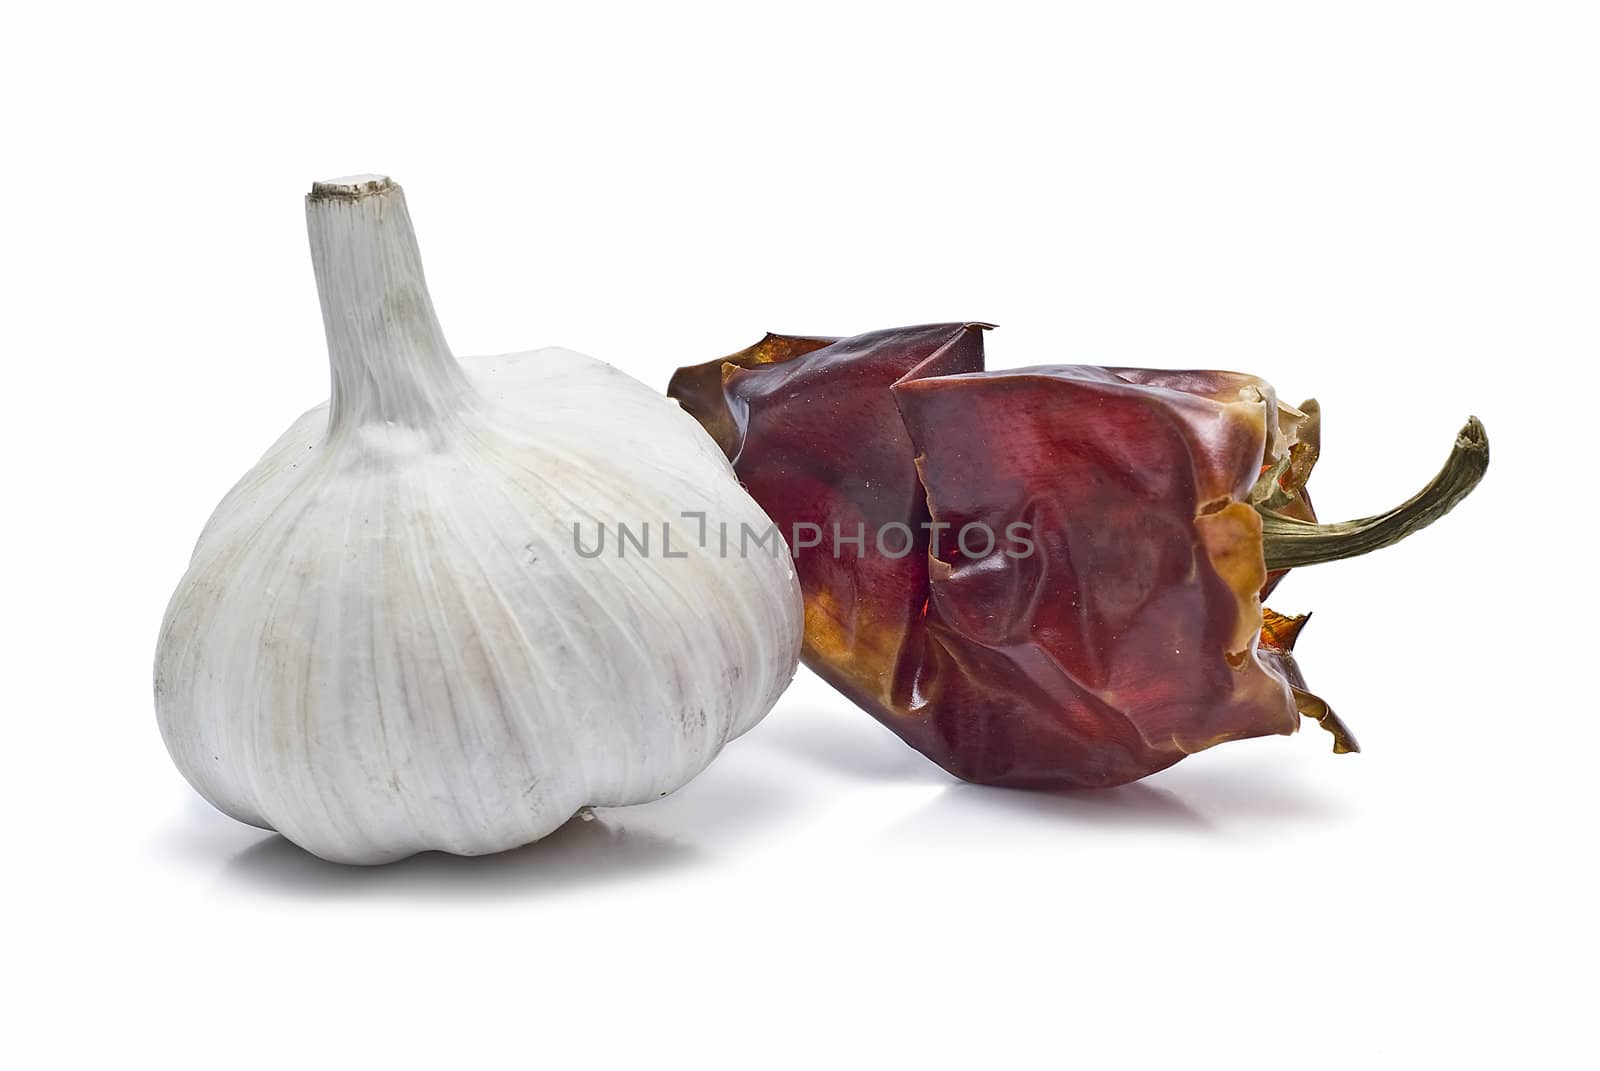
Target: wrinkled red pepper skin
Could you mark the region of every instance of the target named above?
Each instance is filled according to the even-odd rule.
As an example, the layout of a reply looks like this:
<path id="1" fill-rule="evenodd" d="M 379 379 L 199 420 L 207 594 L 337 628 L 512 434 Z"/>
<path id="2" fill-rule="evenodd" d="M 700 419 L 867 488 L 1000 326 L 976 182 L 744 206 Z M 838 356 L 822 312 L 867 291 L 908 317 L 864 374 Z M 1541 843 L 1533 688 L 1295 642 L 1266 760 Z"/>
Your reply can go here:
<path id="1" fill-rule="evenodd" d="M 1254 377 L 1222 372 L 1168 372 L 1064 366 L 984 372 L 983 325 L 958 323 L 895 329 L 838 340 L 774 335 L 730 358 L 680 370 L 668 391 L 711 432 L 786 539 L 801 531 L 796 563 L 806 603 L 804 660 L 809 667 L 950 773 L 969 782 L 1026 787 L 1105 787 L 1140 779 L 1218 742 L 1294 731 L 1307 700 L 1289 651 L 1298 620 L 1282 645 L 1262 644 L 1260 594 L 1267 585 L 1259 518 L 1248 499 L 1265 465 L 1292 446 L 1295 410 L 1279 408 L 1269 386 Z M 902 528 L 910 528 L 911 548 L 899 558 Z"/>

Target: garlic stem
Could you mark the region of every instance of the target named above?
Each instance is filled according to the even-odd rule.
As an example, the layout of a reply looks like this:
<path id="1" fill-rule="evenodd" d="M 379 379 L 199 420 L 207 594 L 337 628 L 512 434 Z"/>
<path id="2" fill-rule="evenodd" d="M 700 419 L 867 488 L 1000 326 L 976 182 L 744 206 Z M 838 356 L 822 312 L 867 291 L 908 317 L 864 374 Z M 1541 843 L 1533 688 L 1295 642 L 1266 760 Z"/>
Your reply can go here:
<path id="1" fill-rule="evenodd" d="M 308 234 L 327 340 L 332 378 L 329 439 L 350 427 L 385 422 L 416 428 L 435 428 L 460 408 L 471 391 L 465 376 L 451 352 L 435 314 L 423 274 L 420 255 L 402 189 L 385 176 L 359 175 L 315 183 L 306 200 Z"/>

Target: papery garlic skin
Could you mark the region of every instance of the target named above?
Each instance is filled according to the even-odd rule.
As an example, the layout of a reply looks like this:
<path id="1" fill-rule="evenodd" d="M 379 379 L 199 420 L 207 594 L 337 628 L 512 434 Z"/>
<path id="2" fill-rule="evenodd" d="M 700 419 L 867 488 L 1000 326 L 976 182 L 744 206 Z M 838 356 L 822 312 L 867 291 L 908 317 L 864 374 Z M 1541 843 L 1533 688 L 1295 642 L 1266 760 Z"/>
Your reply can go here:
<path id="1" fill-rule="evenodd" d="M 385 178 L 359 177 L 316 186 L 306 206 L 333 372 L 333 400 L 303 415 L 224 499 L 206 527 L 165 616 L 155 670 L 158 722 L 176 765 L 205 798 L 235 819 L 277 831 L 326 860 L 379 864 L 426 850 L 483 855 L 545 837 L 584 806 L 642 803 L 678 789 L 770 709 L 795 672 L 802 626 L 801 598 L 788 554 L 722 555 L 715 539 L 699 545 L 700 524 L 764 530 L 771 523 L 741 487 L 717 445 L 675 404 L 606 364 L 560 348 L 458 361 L 450 355 L 428 297 L 402 191 Z M 654 528 L 649 556 L 611 544 L 596 558 L 577 553 L 573 525 L 592 551 L 597 525 Z M 672 529 L 671 558 L 659 546 L 663 524 Z"/>

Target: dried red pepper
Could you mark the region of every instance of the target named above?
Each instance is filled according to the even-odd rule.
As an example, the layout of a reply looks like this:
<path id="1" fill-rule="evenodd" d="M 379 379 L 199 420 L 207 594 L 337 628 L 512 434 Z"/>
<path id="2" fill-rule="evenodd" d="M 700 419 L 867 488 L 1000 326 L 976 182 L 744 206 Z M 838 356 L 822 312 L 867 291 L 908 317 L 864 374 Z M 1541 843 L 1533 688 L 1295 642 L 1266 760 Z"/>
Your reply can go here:
<path id="1" fill-rule="evenodd" d="M 1062 366 L 984 372 L 982 323 L 907 327 L 841 339 L 773 335 L 725 359 L 678 370 L 668 392 L 705 426 L 733 462 L 740 478 L 793 546 L 806 604 L 805 661 L 812 669 L 949 772 L 968 781 L 1021 786 L 1110 786 L 1138 779 L 1222 741 L 1294 731 L 1303 715 L 1332 731 L 1336 752 L 1357 749 L 1346 727 L 1306 686 L 1291 652 L 1304 621 L 1263 610 L 1260 600 L 1288 567 L 1365 553 L 1432 522 L 1472 489 L 1488 464 L 1488 441 L 1475 418 L 1462 431 L 1446 468 L 1414 499 L 1388 514 L 1340 525 L 1317 525 L 1304 485 L 1318 453 L 1318 409 L 1281 405 L 1266 381 L 1243 374 Z"/>

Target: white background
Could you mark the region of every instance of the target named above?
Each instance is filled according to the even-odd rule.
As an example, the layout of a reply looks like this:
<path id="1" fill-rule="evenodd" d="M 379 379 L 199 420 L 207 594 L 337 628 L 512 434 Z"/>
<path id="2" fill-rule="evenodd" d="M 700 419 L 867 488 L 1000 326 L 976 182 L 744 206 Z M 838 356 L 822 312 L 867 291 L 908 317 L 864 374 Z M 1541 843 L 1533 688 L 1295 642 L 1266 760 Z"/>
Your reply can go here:
<path id="1" fill-rule="evenodd" d="M 0 47 L 4 525 L 3 947 L 0 1056 L 19 1068 L 142 1058 L 155 1066 L 1394 1066 L 1585 1066 L 1594 1001 L 1594 588 L 1590 562 L 1600 210 L 1595 23 L 1581 3 L 522 5 L 367 3 L 208 6 L 26 4 L 9 11 Z M 570 825 L 540 845 L 489 860 L 426 857 L 380 870 L 337 869 L 208 810 L 169 765 L 153 721 L 148 675 L 159 617 L 209 509 L 295 415 L 325 396 L 327 368 L 301 213 L 311 180 L 375 169 L 406 186 L 441 320 L 459 354 L 566 344 L 663 388 L 672 368 L 737 350 L 768 330 L 839 334 L 930 320 L 989 319 L 992 366 L 1071 362 L 1247 369 L 1324 405 L 1326 450 L 1312 487 L 1325 518 L 1386 508 L 1432 474 L 1469 411 L 1484 418 L 1495 448 L 1487 483 L 1451 518 L 1384 555 L 1296 573 L 1272 603 L 1317 615 L 1301 642 L 1307 676 L 1356 729 L 1366 752 L 1335 758 L 1321 731 L 1226 746 L 1118 791 L 1054 797 L 957 785 L 809 676 L 699 780 L 667 801 Z"/>

